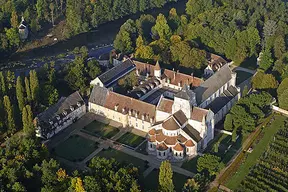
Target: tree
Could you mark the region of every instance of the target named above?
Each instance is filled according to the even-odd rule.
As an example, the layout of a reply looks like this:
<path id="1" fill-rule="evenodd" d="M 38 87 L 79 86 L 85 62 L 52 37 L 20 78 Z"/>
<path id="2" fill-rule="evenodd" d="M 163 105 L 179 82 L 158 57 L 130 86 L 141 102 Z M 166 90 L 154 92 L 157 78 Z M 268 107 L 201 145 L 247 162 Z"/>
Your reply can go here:
<path id="1" fill-rule="evenodd" d="M 32 101 L 32 97 L 30 87 L 30 85 L 29 80 L 26 76 L 24 82 L 25 80 L 25 87 L 27 99 L 28 102 L 31 102 Z"/>
<path id="2" fill-rule="evenodd" d="M 73 191 L 78 192 L 85 192 L 85 191 L 82 180 L 80 177 L 75 177 L 77 178 L 72 178 L 71 182 L 71 186 L 70 187 Z"/>
<path id="3" fill-rule="evenodd" d="M 278 88 L 277 87 L 277 91 L 278 97 L 281 96 L 284 91 L 288 89 L 288 78 L 285 78 L 280 84 Z"/>
<path id="4" fill-rule="evenodd" d="M 245 85 L 242 92 L 242 97 L 248 96 L 247 95 L 249 91 L 248 87 L 246 86 L 248 85 Z"/>
<path id="5" fill-rule="evenodd" d="M 227 114 L 225 118 L 224 127 L 224 129 L 228 131 L 232 131 L 233 129 L 233 122 L 232 115 L 231 114 Z"/>
<path id="6" fill-rule="evenodd" d="M 83 182 L 84 180 L 84 187 L 86 190 L 88 192 L 101 191 L 101 187 L 100 187 L 98 182 L 95 177 L 91 176 L 85 176 Z"/>
<path id="7" fill-rule="evenodd" d="M 13 107 L 8 96 L 6 94 L 3 99 L 3 102 L 5 111 L 6 125 L 8 129 L 8 133 L 14 133 L 16 130 L 15 124 L 13 111 Z"/>
<path id="8" fill-rule="evenodd" d="M 272 89 L 276 89 L 278 87 L 278 83 L 274 76 L 271 74 L 266 74 L 260 71 L 258 71 L 256 75 L 252 78 L 252 87 L 255 89 L 265 89 L 267 90 Z"/>
<path id="9" fill-rule="evenodd" d="M 20 76 L 18 76 L 16 83 L 16 93 L 18 104 L 19 110 L 22 111 L 22 110 L 25 105 L 24 92 L 24 88 L 22 84 L 22 81 Z"/>
<path id="10" fill-rule="evenodd" d="M 88 73 L 91 79 L 95 79 L 99 74 L 100 76 L 101 70 L 101 69 L 99 65 L 99 62 L 95 59 L 93 59 L 87 62 L 88 72 Z"/>
<path id="11" fill-rule="evenodd" d="M 20 38 L 18 32 L 16 28 L 11 28 L 9 29 L 5 28 L 5 31 L 9 46 L 9 48 L 13 49 L 14 48 L 19 46 L 20 44 Z"/>
<path id="12" fill-rule="evenodd" d="M 280 108 L 287 110 L 288 110 L 288 89 L 286 89 L 280 96 L 279 98 L 278 96 L 279 104 Z"/>
<path id="13" fill-rule="evenodd" d="M 36 7 L 37 14 L 37 18 L 41 20 L 44 19 L 48 19 L 49 12 L 48 8 L 48 4 L 47 0 L 37 0 Z"/>
<path id="14" fill-rule="evenodd" d="M 267 49 L 263 51 L 261 56 L 260 59 L 259 65 L 261 69 L 263 69 L 265 71 L 269 69 L 272 65 L 274 61 L 273 60 L 272 55 L 270 49 Z"/>
<path id="15" fill-rule="evenodd" d="M 277 38 L 275 39 L 273 48 L 275 57 L 278 59 L 280 59 L 285 52 L 286 51 L 285 40 L 283 36 L 277 36 Z"/>
<path id="16" fill-rule="evenodd" d="M 160 166 L 159 175 L 159 183 L 161 191 L 170 192 L 174 191 L 173 178 L 173 173 L 170 162 L 168 161 L 162 161 Z"/>
<path id="17" fill-rule="evenodd" d="M 26 105 L 22 110 L 22 118 L 23 128 L 24 132 L 28 135 L 33 135 L 34 133 L 33 118 L 33 114 L 30 106 L 28 105 Z"/>
<path id="18" fill-rule="evenodd" d="M 15 85 L 15 75 L 13 71 L 12 73 L 9 69 L 6 74 L 6 81 L 8 89 L 11 90 Z"/>
<path id="19" fill-rule="evenodd" d="M 184 185 L 183 190 L 181 191 L 186 192 L 197 192 L 200 188 L 199 184 L 192 178 L 193 179 L 188 179 Z"/>
<path id="20" fill-rule="evenodd" d="M 197 16 L 199 14 L 205 11 L 206 10 L 208 10 L 212 8 L 213 6 L 212 0 L 189 0 L 186 4 L 186 13 L 192 17 L 190 18 L 193 18 Z"/>
<path id="21" fill-rule="evenodd" d="M 129 33 L 126 31 L 120 31 L 117 35 L 115 39 L 114 44 L 115 48 L 119 50 L 123 53 L 129 53 L 133 52 L 134 48 L 133 47 L 133 43 Z"/>
<path id="22" fill-rule="evenodd" d="M 277 23 L 275 21 L 271 20 L 267 20 L 264 24 L 263 30 L 263 34 L 265 42 L 266 45 L 268 38 L 272 36 L 276 33 L 277 27 Z M 264 47 L 267 48 L 269 47 Z"/>
<path id="23" fill-rule="evenodd" d="M 130 189 L 130 192 L 141 192 L 141 189 L 140 191 L 139 186 L 136 181 L 137 180 L 133 180 L 132 185 Z"/>
<path id="24" fill-rule="evenodd" d="M 219 149 L 220 142 L 216 142 L 213 146 L 213 149 L 214 153 L 218 153 Z"/>
<path id="25" fill-rule="evenodd" d="M 51 20 L 53 27 L 54 25 L 54 10 L 55 8 L 54 3 L 50 3 L 49 6 L 50 11 L 51 15 Z"/>
<path id="26" fill-rule="evenodd" d="M 172 34 L 171 30 L 164 15 L 162 14 L 160 14 L 157 16 L 156 23 L 152 28 L 152 31 L 154 35 L 155 36 L 157 36 L 161 39 L 166 39 L 166 40 L 170 39 L 170 38 Z"/>
<path id="27" fill-rule="evenodd" d="M 11 16 L 10 22 L 12 27 L 14 28 L 18 28 L 18 16 L 16 11 L 12 11 Z"/>
<path id="28" fill-rule="evenodd" d="M 212 177 L 212 175 L 216 175 L 221 169 L 223 165 L 221 163 L 221 158 L 217 156 L 209 154 L 204 154 L 204 155 L 200 157 L 197 161 L 197 171 L 201 172 L 204 171 L 208 171 L 208 172 Z"/>
<path id="29" fill-rule="evenodd" d="M 7 93 L 7 89 L 6 80 L 4 75 L 2 71 L 0 71 L 0 77 L 1 87 L 1 91 L 2 95 L 8 94 Z"/>
<path id="30" fill-rule="evenodd" d="M 33 101 L 37 102 L 39 93 L 39 83 L 36 71 L 35 70 L 31 70 L 29 74 L 30 79 L 30 83 L 31 97 Z"/>

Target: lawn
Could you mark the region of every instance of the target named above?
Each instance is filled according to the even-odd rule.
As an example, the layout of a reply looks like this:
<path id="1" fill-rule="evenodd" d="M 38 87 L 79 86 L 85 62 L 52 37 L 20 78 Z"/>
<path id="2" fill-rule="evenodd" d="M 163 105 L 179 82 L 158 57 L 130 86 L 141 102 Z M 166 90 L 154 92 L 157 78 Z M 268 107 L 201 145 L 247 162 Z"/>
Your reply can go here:
<path id="1" fill-rule="evenodd" d="M 159 169 L 154 169 L 143 181 L 142 183 L 141 181 L 143 188 L 144 186 L 144 191 L 154 190 L 158 188 L 159 182 Z M 174 172 L 173 173 L 173 179 L 174 187 L 177 192 L 181 192 L 183 187 L 186 182 L 188 178 L 185 176 L 181 174 Z"/>
<path id="2" fill-rule="evenodd" d="M 253 76 L 253 74 L 243 71 L 238 71 L 240 70 L 234 72 L 236 72 L 237 73 L 236 84 L 237 85 L 241 84 L 243 82 L 249 78 Z"/>
<path id="3" fill-rule="evenodd" d="M 147 146 L 147 142 L 148 141 L 144 142 L 137 148 L 136 152 L 143 153 L 141 154 L 148 155 L 148 152 L 146 150 Z"/>
<path id="4" fill-rule="evenodd" d="M 94 121 L 92 122 L 83 128 L 84 131 L 92 135 L 103 137 L 110 138 L 117 134 L 119 131 L 119 129 L 111 126 L 107 124 L 102 123 L 97 121 Z"/>
<path id="5" fill-rule="evenodd" d="M 53 153 L 62 158 L 75 162 L 84 160 L 85 158 L 95 150 L 97 149 L 98 143 L 95 142 L 82 137 L 78 135 L 73 135 L 69 137 L 69 138 L 62 142 L 53 149 Z"/>
<path id="6" fill-rule="evenodd" d="M 117 142 L 119 142 L 126 145 L 130 146 L 134 148 L 138 146 L 140 144 L 146 139 L 142 137 L 134 134 L 130 132 L 128 132 L 126 133 L 117 140 Z"/>
<path id="7" fill-rule="evenodd" d="M 275 120 L 269 125 L 263 129 L 263 136 L 259 142 L 254 148 L 252 153 L 247 153 L 246 159 L 245 160 L 240 166 L 235 174 L 226 182 L 226 186 L 231 189 L 233 190 L 237 189 L 237 188 L 242 181 L 248 174 L 251 168 L 256 164 L 257 164 L 258 160 L 264 151 L 265 152 L 267 149 L 268 144 L 269 145 L 270 141 L 272 141 L 274 136 L 277 132 L 284 124 L 284 120 L 288 118 L 279 115 L 275 115 Z"/>
<path id="8" fill-rule="evenodd" d="M 140 174 L 144 172 L 146 168 L 148 168 L 145 161 L 135 157 L 129 155 L 123 152 L 110 148 L 108 149 L 104 149 L 100 152 L 97 155 L 97 156 L 102 157 L 109 158 L 107 159 L 113 158 L 117 160 L 118 162 L 123 163 L 132 164 L 136 167 L 138 168 Z"/>

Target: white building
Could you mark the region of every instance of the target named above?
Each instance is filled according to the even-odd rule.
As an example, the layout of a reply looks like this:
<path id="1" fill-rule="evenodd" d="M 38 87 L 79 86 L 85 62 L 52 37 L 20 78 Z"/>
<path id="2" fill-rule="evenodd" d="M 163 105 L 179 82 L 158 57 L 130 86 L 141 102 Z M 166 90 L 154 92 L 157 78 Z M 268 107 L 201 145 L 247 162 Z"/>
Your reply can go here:
<path id="1" fill-rule="evenodd" d="M 29 32 L 27 24 L 24 19 L 24 17 L 22 17 L 22 20 L 18 28 L 19 32 L 20 39 L 23 40 L 27 39 L 28 37 Z"/>
<path id="2" fill-rule="evenodd" d="M 105 86 L 94 86 L 92 93 L 89 100 L 89 111 L 90 111 L 123 124 L 123 127 L 132 127 L 147 132 L 148 142 L 148 151 L 156 156 L 160 159 L 167 159 L 180 160 L 187 156 L 197 155 L 199 151 L 204 150 L 207 146 L 208 142 L 214 138 L 214 126 L 218 122 L 226 115 L 231 108 L 234 102 L 240 98 L 239 89 L 235 87 L 236 79 L 236 74 L 232 73 L 228 65 L 222 66 L 217 72 L 204 82 L 198 78 L 174 71 L 161 68 L 158 62 L 154 65 L 128 60 L 135 64 L 135 72 L 141 80 L 140 85 L 132 90 L 127 96 L 116 93 L 110 90 Z M 118 75 L 114 78 L 118 79 Z"/>
<path id="3" fill-rule="evenodd" d="M 84 101 L 80 95 L 78 91 L 77 91 L 72 94 L 66 98 L 67 97 L 62 97 L 58 102 L 45 111 L 40 114 L 34 119 L 34 123 L 36 128 L 36 136 L 44 139 L 48 139 L 50 138 L 64 129 L 83 116 L 86 112 L 86 106 Z"/>

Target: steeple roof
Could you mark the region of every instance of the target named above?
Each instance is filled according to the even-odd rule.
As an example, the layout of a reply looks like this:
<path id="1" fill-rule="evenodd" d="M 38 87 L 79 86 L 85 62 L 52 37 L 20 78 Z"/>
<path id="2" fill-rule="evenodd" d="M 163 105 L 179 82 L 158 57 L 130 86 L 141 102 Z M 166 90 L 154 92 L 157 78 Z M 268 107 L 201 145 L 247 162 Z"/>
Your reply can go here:
<path id="1" fill-rule="evenodd" d="M 159 62 L 160 61 L 157 61 L 155 66 L 154 70 L 161 70 L 161 68 Z"/>

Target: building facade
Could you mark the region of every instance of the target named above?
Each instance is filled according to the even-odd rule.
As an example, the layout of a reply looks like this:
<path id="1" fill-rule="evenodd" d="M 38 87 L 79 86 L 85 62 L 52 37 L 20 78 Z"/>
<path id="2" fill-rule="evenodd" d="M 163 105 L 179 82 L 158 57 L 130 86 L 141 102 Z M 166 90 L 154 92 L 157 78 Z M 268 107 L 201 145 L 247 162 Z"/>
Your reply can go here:
<path id="1" fill-rule="evenodd" d="M 78 119 L 82 117 L 86 112 L 86 106 L 84 101 L 78 91 L 77 91 L 72 94 L 66 98 L 67 97 L 62 97 L 58 102 L 37 116 L 34 120 L 34 124 L 36 128 L 36 136 L 44 139 L 48 139 L 52 137 L 61 131 L 66 128 Z"/>

